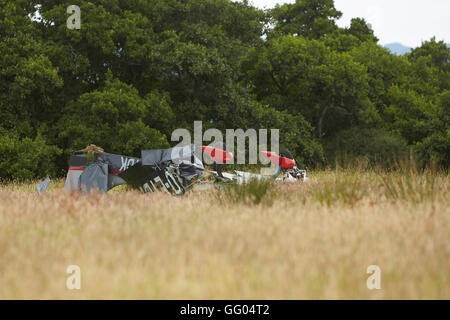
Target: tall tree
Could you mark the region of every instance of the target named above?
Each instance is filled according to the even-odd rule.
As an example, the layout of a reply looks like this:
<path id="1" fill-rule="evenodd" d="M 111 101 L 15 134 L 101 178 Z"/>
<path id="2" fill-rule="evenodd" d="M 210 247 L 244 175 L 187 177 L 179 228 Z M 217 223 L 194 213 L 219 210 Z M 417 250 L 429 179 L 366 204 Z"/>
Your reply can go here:
<path id="1" fill-rule="evenodd" d="M 362 42 L 378 42 L 378 38 L 374 35 L 374 32 L 369 24 L 362 18 L 353 18 L 352 20 L 351 18 L 351 23 L 350 27 L 346 30 L 347 33 L 356 37 Z"/>
<path id="2" fill-rule="evenodd" d="M 374 121 L 378 116 L 368 96 L 368 86 L 366 68 L 353 60 L 349 54 L 332 52 L 322 41 L 286 36 L 278 38 L 268 40 L 263 47 L 250 50 L 247 56 L 242 62 L 243 77 L 249 84 L 259 100 L 281 110 L 285 110 L 293 114 L 302 114 L 316 129 L 317 136 L 321 138 L 333 134 L 337 131 L 345 128 L 357 121 Z"/>
<path id="3" fill-rule="evenodd" d="M 278 34 L 298 36 L 317 39 L 323 36 L 328 35 L 337 30 L 336 20 L 342 16 L 342 13 L 335 8 L 333 0 L 297 0 L 292 4 L 277 5 L 274 9 L 270 10 L 270 14 L 273 18 L 274 28 L 274 32 Z"/>

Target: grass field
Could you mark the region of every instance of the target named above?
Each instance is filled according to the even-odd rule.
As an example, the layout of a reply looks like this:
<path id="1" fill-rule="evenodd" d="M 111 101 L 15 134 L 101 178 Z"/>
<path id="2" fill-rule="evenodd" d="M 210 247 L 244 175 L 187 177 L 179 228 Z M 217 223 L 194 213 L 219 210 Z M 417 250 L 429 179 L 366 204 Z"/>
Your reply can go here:
<path id="1" fill-rule="evenodd" d="M 63 191 L 61 182 L 51 185 L 46 195 L 35 195 L 35 183 L 24 184 L 16 183 L 0 186 L 0 299 L 29 298 L 68 298 L 221 299 L 449 299 L 450 295 L 450 180 L 448 175 L 431 173 L 419 174 L 415 172 L 391 173 L 343 170 L 312 172 L 310 182 L 280 185 L 255 183 L 244 190 L 237 186 L 227 189 L 196 192 L 177 198 L 162 194 L 147 195 L 121 190 L 104 195 L 96 194 L 86 196 Z M 78 265 L 81 270 L 81 290 L 68 290 L 66 286 L 68 265 Z M 381 270 L 381 290 L 369 290 L 366 286 L 368 265 L 378 265 Z"/>

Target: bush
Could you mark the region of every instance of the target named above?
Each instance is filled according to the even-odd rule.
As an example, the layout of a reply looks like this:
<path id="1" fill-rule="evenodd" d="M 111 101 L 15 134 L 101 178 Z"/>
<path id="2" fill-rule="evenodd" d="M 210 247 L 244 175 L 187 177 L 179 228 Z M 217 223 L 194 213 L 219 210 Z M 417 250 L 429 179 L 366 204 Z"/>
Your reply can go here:
<path id="1" fill-rule="evenodd" d="M 56 146 L 47 145 L 42 135 L 38 134 L 34 140 L 28 137 L 20 139 L 13 135 L 5 134 L 0 137 L 0 179 L 5 180 L 21 180 L 41 178 L 47 176 L 53 176 L 57 175 L 56 158 L 63 152 Z"/>

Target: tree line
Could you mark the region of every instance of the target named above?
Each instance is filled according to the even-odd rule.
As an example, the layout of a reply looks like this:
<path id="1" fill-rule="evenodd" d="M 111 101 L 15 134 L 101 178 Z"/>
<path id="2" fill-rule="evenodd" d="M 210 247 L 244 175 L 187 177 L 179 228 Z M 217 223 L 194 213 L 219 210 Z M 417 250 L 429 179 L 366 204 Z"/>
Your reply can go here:
<path id="1" fill-rule="evenodd" d="M 352 19 L 350 27 L 340 29 L 335 22 L 343 15 L 335 8 L 333 0 L 300 0 L 265 10 L 258 9 L 246 1 L 211 0 L 120 0 L 76 1 L 81 10 L 81 29 L 68 29 L 66 9 L 75 1 L 47 0 L 0 0 L 0 179 L 32 179 L 47 175 L 60 176 L 64 174 L 69 154 L 92 143 L 101 146 L 108 152 L 139 156 L 141 149 L 169 148 L 171 132 L 177 128 L 192 129 L 195 120 L 202 120 L 204 128 L 280 128 L 281 149 L 290 149 L 300 165 L 310 167 L 332 165 L 338 160 L 365 157 L 371 164 L 389 166 L 392 162 L 412 153 L 422 165 L 432 161 L 446 168 L 450 162 L 450 50 L 444 42 L 431 39 L 405 56 L 394 55 L 380 45 L 370 26 L 361 18 Z"/>

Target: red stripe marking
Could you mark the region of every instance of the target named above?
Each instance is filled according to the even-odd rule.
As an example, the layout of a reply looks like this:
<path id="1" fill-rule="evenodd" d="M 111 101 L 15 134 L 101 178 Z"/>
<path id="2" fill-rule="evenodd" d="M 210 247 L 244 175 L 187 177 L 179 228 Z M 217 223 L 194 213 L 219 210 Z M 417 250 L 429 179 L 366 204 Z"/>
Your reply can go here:
<path id="1" fill-rule="evenodd" d="M 69 170 L 82 171 L 86 170 L 84 169 L 86 168 L 70 167 Z M 109 173 L 118 175 L 119 174 L 122 172 L 118 171 L 114 171 L 110 170 Z"/>

